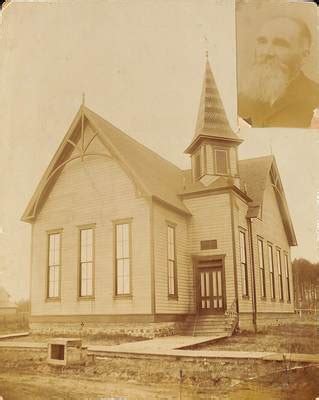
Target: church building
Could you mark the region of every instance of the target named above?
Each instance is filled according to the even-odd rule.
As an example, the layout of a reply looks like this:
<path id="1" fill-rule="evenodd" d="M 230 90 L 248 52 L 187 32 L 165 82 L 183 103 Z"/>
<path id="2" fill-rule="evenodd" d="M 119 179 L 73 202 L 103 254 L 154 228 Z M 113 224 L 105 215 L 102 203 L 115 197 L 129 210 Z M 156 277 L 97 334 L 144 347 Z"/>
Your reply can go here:
<path id="1" fill-rule="evenodd" d="M 210 66 L 207 60 L 194 138 L 185 152 L 191 159 L 191 170 L 182 170 L 121 131 L 85 106 L 81 106 L 41 180 L 21 219 L 32 225 L 31 256 L 31 330 L 41 332 L 91 331 L 166 334 L 182 333 L 206 336 L 223 332 L 232 333 L 236 327 L 243 329 L 288 318 L 294 313 L 293 286 L 290 247 L 297 245 L 295 235 L 276 162 L 273 156 L 239 160 L 237 152 L 242 140 L 230 127 Z"/>

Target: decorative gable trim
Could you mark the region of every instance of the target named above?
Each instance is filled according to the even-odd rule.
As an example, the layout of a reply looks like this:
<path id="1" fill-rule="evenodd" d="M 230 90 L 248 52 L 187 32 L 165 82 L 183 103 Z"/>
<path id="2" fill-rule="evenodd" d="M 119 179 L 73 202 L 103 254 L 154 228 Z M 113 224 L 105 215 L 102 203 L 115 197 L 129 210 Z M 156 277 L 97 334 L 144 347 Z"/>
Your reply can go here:
<path id="1" fill-rule="evenodd" d="M 68 130 L 63 140 L 46 170 L 39 183 L 21 219 L 26 222 L 32 222 L 36 217 L 41 205 L 45 201 L 45 197 L 52 187 L 65 166 L 70 162 L 77 160 L 83 160 L 88 157 L 95 156 L 110 158 L 107 153 L 94 152 L 90 152 L 89 147 L 96 137 L 100 138 L 101 143 L 105 146 L 119 163 L 127 175 L 131 178 L 138 191 L 147 196 L 151 196 L 144 185 L 134 172 L 128 165 L 119 152 L 93 122 L 86 112 L 86 108 L 82 105 L 77 113 Z M 89 123 L 94 133 L 92 137 L 85 144 L 84 135 L 85 123 Z M 75 148 L 79 154 L 71 155 Z"/>

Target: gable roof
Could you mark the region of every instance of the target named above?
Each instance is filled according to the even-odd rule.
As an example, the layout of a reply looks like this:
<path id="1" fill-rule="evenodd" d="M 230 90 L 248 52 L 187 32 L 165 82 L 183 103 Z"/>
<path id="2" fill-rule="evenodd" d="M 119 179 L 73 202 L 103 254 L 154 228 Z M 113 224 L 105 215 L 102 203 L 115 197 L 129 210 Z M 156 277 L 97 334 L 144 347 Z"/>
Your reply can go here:
<path id="1" fill-rule="evenodd" d="M 199 108 L 195 132 L 192 142 L 185 151 L 185 153 L 191 153 L 196 145 L 201 139 L 206 138 L 216 139 L 233 142 L 238 144 L 243 141 L 235 134 L 230 126 L 220 95 L 219 91 L 208 60 L 207 58 L 205 69 L 205 73 L 203 82 Z"/>
<path id="2" fill-rule="evenodd" d="M 163 201 L 171 205 L 188 214 L 190 214 L 186 207 L 178 196 L 182 187 L 183 175 L 183 171 L 172 163 L 163 158 L 156 153 L 132 138 L 89 109 L 85 107 L 85 114 L 92 123 L 104 134 L 103 138 L 107 140 L 107 144 L 111 144 L 116 148 L 121 156 L 125 159 L 129 166 L 144 184 L 147 190 L 150 195 Z"/>
<path id="3" fill-rule="evenodd" d="M 89 122 L 101 141 L 110 151 L 144 194 L 159 200 L 173 207 L 186 214 L 191 214 L 178 195 L 182 187 L 183 175 L 183 171 L 173 164 L 159 156 L 159 155 L 138 142 L 86 107 L 81 106 L 74 119 L 68 131 L 43 176 L 24 213 L 21 220 L 28 222 L 35 218 L 38 211 L 37 205 L 39 201 L 49 190 L 50 185 L 48 181 L 56 169 L 61 167 L 62 171 L 64 159 L 70 156 L 70 151 L 69 140 L 74 139 L 76 130 L 81 122 L 82 118 Z"/>
<path id="4" fill-rule="evenodd" d="M 241 179 L 242 191 L 246 192 L 248 196 L 253 200 L 247 204 L 249 207 L 247 215 L 248 218 L 256 218 L 258 217 L 263 204 L 264 195 L 269 177 L 274 180 L 273 185 L 284 227 L 290 246 L 297 246 L 297 241 L 288 207 L 279 173 L 274 156 L 265 156 L 263 157 L 254 158 L 239 161 L 239 174 Z"/>
<path id="5" fill-rule="evenodd" d="M 89 122 L 101 141 L 119 162 L 127 173 L 134 181 L 141 192 L 150 197 L 160 201 L 187 215 L 192 215 L 183 202 L 181 196 L 190 193 L 229 188 L 237 191 L 246 200 L 249 207 L 247 218 L 257 218 L 262 205 L 268 177 L 271 172 L 276 175 L 278 189 L 276 193 L 278 203 L 287 235 L 290 245 L 296 245 L 296 239 L 278 170 L 273 156 L 261 157 L 239 161 L 239 174 L 241 181 L 241 186 L 239 190 L 228 178 L 220 177 L 209 186 L 205 186 L 200 182 L 192 182 L 190 170 L 182 170 L 132 138 L 86 107 L 81 106 L 62 142 L 49 165 L 29 203 L 21 219 L 27 222 L 34 220 L 38 211 L 37 205 L 39 201 L 50 189 L 48 180 L 52 175 L 52 171 L 58 169 L 62 171 L 65 157 L 70 156 L 70 149 L 69 140 L 73 139 L 77 128 L 83 118 Z"/>

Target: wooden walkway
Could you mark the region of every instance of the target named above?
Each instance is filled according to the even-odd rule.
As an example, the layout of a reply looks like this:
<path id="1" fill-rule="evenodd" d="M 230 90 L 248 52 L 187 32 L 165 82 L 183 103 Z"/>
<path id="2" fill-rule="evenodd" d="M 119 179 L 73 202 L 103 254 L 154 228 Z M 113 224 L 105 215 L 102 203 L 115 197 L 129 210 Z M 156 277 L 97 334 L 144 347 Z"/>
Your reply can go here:
<path id="1" fill-rule="evenodd" d="M 189 350 L 188 347 L 220 339 L 224 336 L 206 337 L 174 336 L 158 338 L 149 340 L 125 343 L 117 345 L 87 345 L 88 354 L 100 358 L 159 358 L 186 359 L 192 360 L 199 359 L 247 360 L 282 361 L 305 363 L 319 364 L 319 354 L 306 354 L 286 353 L 264 352 L 241 351 L 207 350 Z M 0 342 L 0 348 L 15 349 L 47 349 L 47 343 L 43 342 L 42 343 L 2 340 Z"/>

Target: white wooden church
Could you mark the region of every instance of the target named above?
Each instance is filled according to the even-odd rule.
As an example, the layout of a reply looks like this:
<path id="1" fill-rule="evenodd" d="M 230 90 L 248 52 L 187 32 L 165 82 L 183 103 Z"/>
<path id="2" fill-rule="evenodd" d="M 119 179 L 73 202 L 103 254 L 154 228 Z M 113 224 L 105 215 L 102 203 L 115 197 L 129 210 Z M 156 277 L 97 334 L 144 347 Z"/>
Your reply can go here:
<path id="1" fill-rule="evenodd" d="M 25 211 L 22 220 L 32 225 L 31 298 L 31 328 L 35 330 L 80 330 L 86 329 L 107 331 L 113 327 L 126 327 L 131 333 L 135 329 L 151 329 L 158 334 L 168 329 L 171 334 L 179 329 L 199 335 L 236 327 L 252 327 L 256 321 L 261 324 L 291 316 L 294 311 L 290 247 L 297 243 L 278 170 L 273 156 L 238 160 L 237 149 L 242 141 L 231 129 L 208 61 L 207 61 L 194 139 L 185 151 L 191 158 L 191 170 L 182 170 L 141 144 L 83 105 L 79 110 L 41 180 Z"/>

